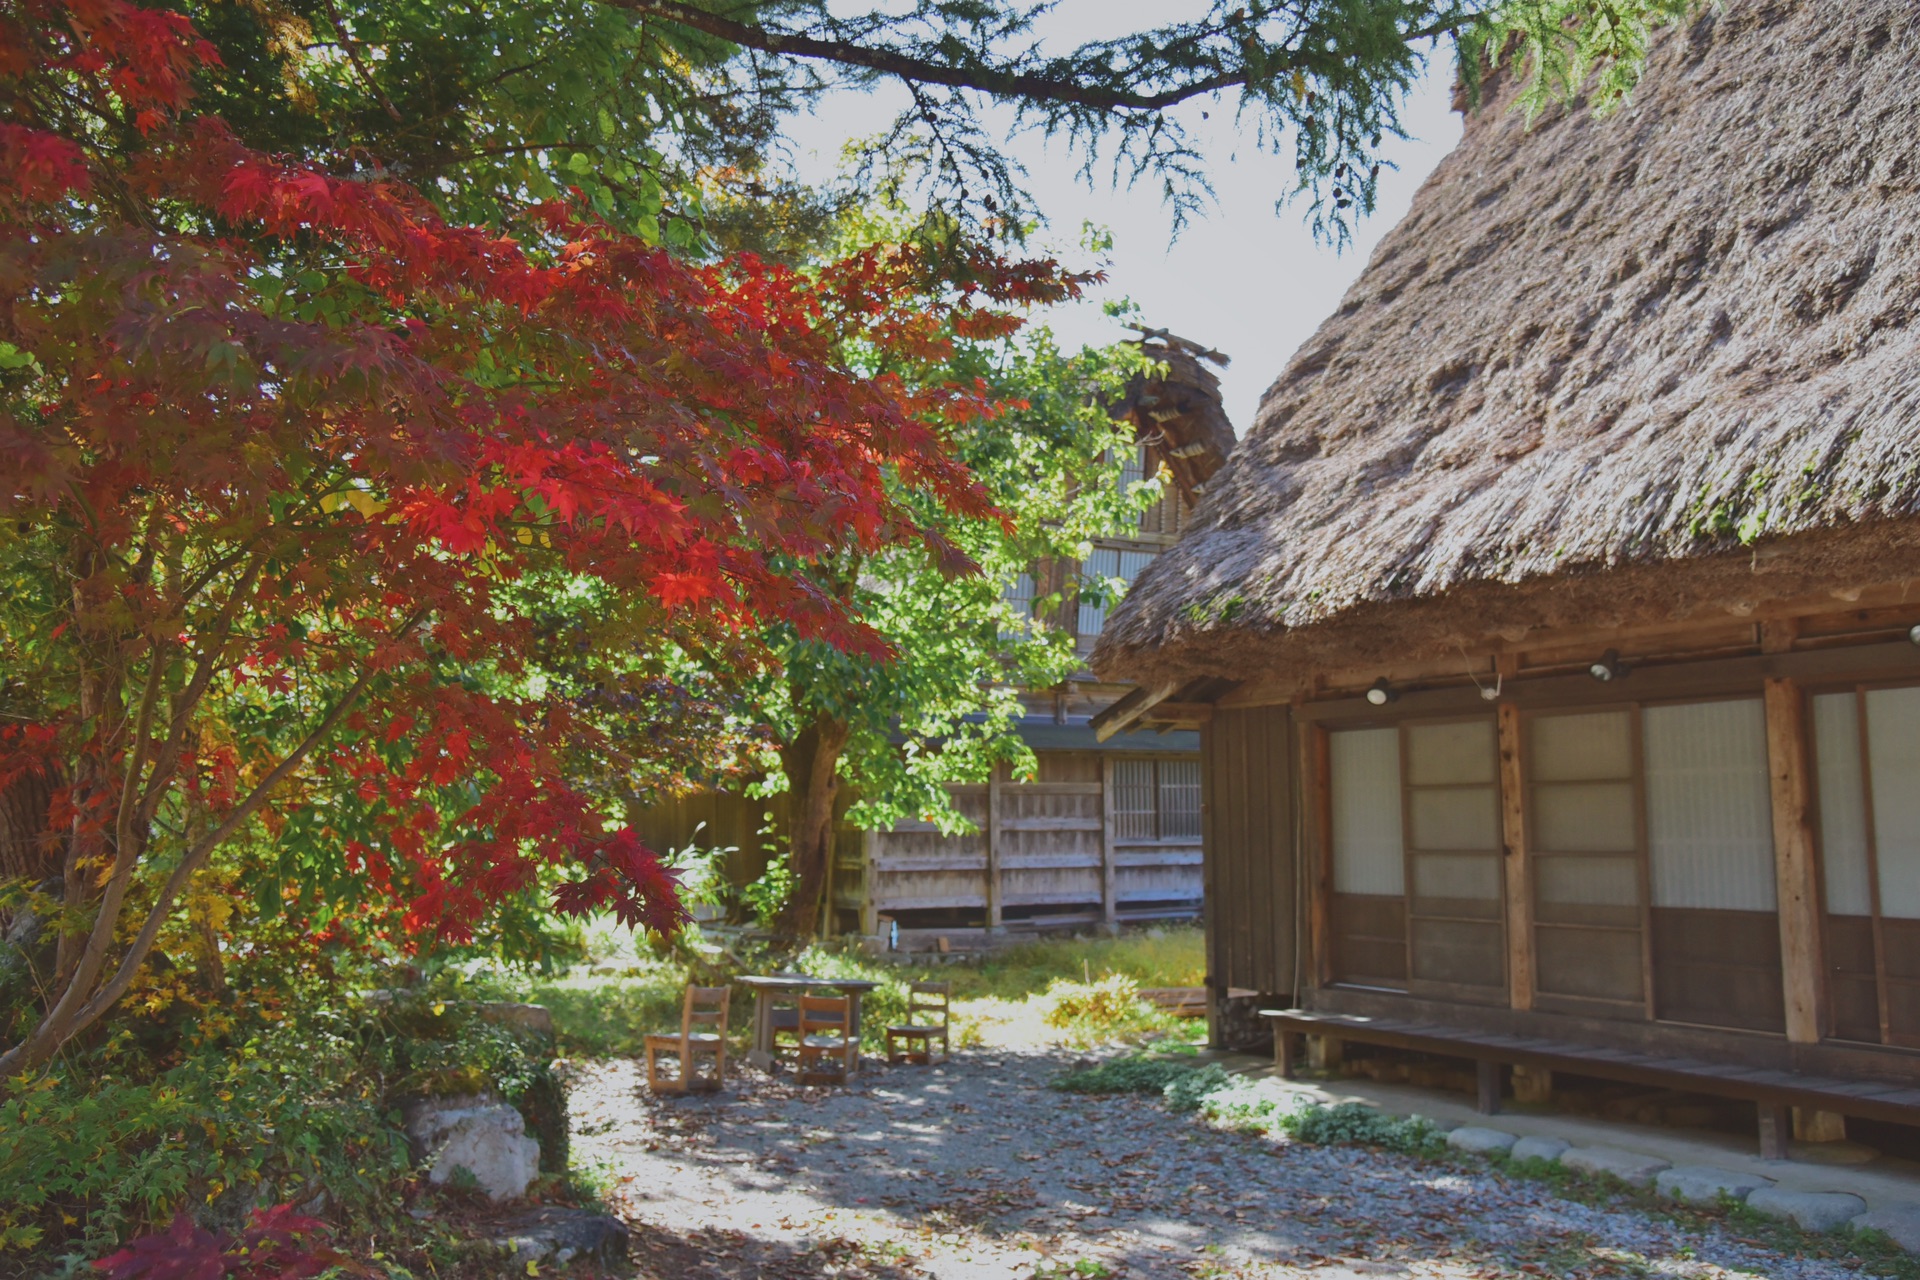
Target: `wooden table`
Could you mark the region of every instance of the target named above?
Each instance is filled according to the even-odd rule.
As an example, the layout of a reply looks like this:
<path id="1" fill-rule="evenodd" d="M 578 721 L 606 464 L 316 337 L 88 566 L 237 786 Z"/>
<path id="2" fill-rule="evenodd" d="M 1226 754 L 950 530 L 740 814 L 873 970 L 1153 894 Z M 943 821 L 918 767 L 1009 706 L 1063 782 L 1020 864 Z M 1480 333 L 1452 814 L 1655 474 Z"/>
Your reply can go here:
<path id="1" fill-rule="evenodd" d="M 775 1001 L 783 995 L 794 996 L 805 993 L 834 992 L 845 995 L 849 1001 L 849 1023 L 847 1034 L 853 1046 L 853 1068 L 858 1069 L 862 998 L 881 984 L 871 981 L 812 977 L 796 974 L 744 976 L 737 981 L 754 989 L 755 997 L 752 1044 L 748 1057 L 749 1063 L 764 1070 L 770 1069 L 774 1061 Z"/>

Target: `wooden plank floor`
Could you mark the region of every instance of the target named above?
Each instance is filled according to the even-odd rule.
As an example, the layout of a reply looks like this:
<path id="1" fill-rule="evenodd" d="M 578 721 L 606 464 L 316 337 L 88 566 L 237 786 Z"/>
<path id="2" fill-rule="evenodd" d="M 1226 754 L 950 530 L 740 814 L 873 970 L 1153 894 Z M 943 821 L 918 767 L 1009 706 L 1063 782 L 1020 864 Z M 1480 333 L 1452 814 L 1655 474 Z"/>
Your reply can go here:
<path id="1" fill-rule="evenodd" d="M 1874 1081 L 1849 1080 L 1595 1045 L 1380 1018 L 1290 1010 L 1262 1010 L 1260 1015 L 1289 1036 L 1307 1034 L 1494 1063 L 1530 1066 L 1772 1104 L 1808 1107 L 1864 1118 L 1907 1124 L 1920 1123 L 1920 1089 Z"/>

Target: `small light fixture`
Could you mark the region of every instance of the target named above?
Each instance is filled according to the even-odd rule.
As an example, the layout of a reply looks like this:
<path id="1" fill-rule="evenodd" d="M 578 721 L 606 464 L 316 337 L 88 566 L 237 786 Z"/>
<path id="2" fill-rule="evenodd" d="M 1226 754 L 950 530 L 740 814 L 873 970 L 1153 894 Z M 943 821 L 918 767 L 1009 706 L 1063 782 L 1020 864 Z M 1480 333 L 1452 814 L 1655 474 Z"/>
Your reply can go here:
<path id="1" fill-rule="evenodd" d="M 1399 694 L 1391 685 L 1386 677 L 1382 677 L 1366 690 L 1365 697 L 1368 702 L 1375 706 L 1384 706 L 1398 699 Z"/>
<path id="2" fill-rule="evenodd" d="M 1910 642 L 1916 645 L 1920 645 L 1920 624 L 1916 624 L 1908 630 L 1908 638 Z"/>
<path id="3" fill-rule="evenodd" d="M 1628 675 L 1628 667 L 1620 661 L 1618 650 L 1610 648 L 1596 661 L 1589 665 L 1589 673 L 1594 679 L 1604 683 Z"/>

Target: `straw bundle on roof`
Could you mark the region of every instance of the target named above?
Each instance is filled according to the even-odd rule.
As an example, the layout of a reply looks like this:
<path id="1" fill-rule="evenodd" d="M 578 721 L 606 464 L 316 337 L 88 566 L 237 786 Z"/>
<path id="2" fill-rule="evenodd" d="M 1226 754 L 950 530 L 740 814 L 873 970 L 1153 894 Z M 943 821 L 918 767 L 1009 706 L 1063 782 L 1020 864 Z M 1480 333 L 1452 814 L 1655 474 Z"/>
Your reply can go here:
<path id="1" fill-rule="evenodd" d="M 1527 124 L 1501 100 L 1483 106 L 1344 300 L 1267 393 L 1253 427 L 1210 489 L 1185 540 L 1146 571 L 1107 627 L 1093 661 L 1104 674 L 1138 680 L 1301 672 L 1431 654 L 1537 628 L 1647 622 L 1750 609 L 1756 600 L 1920 577 L 1920 339 L 1920 7 L 1907 0 L 1734 0 L 1660 39 L 1632 105 L 1603 120 L 1576 106 Z"/>

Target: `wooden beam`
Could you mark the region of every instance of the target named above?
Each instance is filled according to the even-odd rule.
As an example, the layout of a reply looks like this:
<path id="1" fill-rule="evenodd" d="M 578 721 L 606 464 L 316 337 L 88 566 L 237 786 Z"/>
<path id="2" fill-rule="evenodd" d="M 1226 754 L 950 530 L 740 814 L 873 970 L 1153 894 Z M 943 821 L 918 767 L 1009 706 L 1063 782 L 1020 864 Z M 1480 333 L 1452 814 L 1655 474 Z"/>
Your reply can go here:
<path id="1" fill-rule="evenodd" d="M 1115 854 L 1116 832 L 1114 781 L 1114 763 L 1112 755 L 1102 755 L 1101 760 L 1100 821 L 1101 839 L 1102 919 L 1110 929 L 1117 923 L 1116 868 Z"/>
<path id="2" fill-rule="evenodd" d="M 1309 847 L 1300 855 L 1310 859 L 1307 876 L 1309 947 L 1313 972 L 1302 986 L 1320 987 L 1332 982 L 1331 896 L 1333 891 L 1330 787 L 1331 781 L 1330 758 L 1327 730 L 1312 724 L 1301 726 L 1306 785 L 1302 793 L 1311 819 L 1301 827 L 1310 834 Z"/>
<path id="3" fill-rule="evenodd" d="M 1213 704 L 1207 703 L 1164 701 L 1156 704 L 1139 718 L 1141 723 L 1162 724 L 1189 724 L 1197 726 L 1210 720 L 1214 710 Z"/>
<path id="4" fill-rule="evenodd" d="M 1001 882 L 1001 855 L 1003 847 L 1002 820 L 1003 796 L 1002 774 L 1005 766 L 996 764 L 988 782 L 988 807 L 986 833 L 986 880 L 987 928 L 995 930 L 1002 928 L 1004 888 Z"/>
<path id="5" fill-rule="evenodd" d="M 1744 647 L 1749 653 L 1803 652 L 1817 644 L 1841 642 L 1848 633 L 1858 633 L 1860 644 L 1891 638 L 1920 618 L 1920 595 L 1913 580 L 1903 579 L 1854 590 L 1825 592 L 1769 602 L 1751 618 L 1738 620 L 1756 633 Z M 1616 648 L 1631 661 L 1668 663 L 1727 654 L 1729 618 L 1717 617 L 1701 622 L 1547 629 L 1510 638 L 1490 635 L 1467 647 L 1463 660 L 1469 665 L 1491 658 L 1514 663 L 1515 676 L 1541 666 L 1548 650 L 1581 656 L 1575 667 L 1608 648 Z M 1383 675 L 1396 684 L 1457 683 L 1472 689 L 1462 672 L 1463 654 L 1450 648 L 1447 652 L 1396 663 L 1347 669 L 1321 667 L 1291 675 L 1242 667 L 1232 674 L 1243 683 L 1216 700 L 1218 706 L 1233 708 L 1279 705 L 1301 694 L 1317 699 L 1330 689 L 1356 695 Z M 1881 609 L 1906 620 L 1900 627 L 1884 619 L 1861 618 Z"/>
<path id="6" fill-rule="evenodd" d="M 1818 1043 L 1825 1033 L 1821 897 L 1812 818 L 1811 758 L 1807 749 L 1805 702 L 1800 686 L 1789 678 L 1768 678 L 1764 690 L 1786 1028 L 1789 1042 Z"/>
<path id="7" fill-rule="evenodd" d="M 1528 847 L 1520 718 L 1519 708 L 1505 701 L 1498 707 L 1497 724 L 1503 847 L 1505 875 L 1507 967 L 1511 1008 L 1524 1011 L 1533 1008 L 1535 981 L 1534 958 L 1533 895 Z"/>

